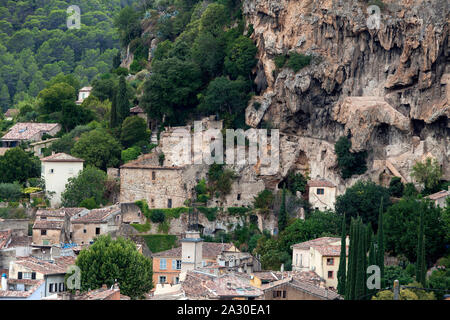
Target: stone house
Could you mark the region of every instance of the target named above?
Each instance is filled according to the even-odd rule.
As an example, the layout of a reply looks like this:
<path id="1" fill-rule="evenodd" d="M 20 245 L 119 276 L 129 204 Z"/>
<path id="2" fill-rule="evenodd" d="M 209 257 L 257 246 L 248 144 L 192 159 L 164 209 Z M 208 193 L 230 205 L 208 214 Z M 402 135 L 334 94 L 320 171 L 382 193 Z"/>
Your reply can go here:
<path id="1" fill-rule="evenodd" d="M 336 186 L 330 182 L 322 179 L 323 180 L 312 180 L 308 181 L 307 185 L 307 189 L 308 199 L 314 209 L 323 211 L 328 210 L 334 210 L 335 203 L 336 199 Z"/>
<path id="2" fill-rule="evenodd" d="M 157 162 L 156 153 L 151 153 L 140 157 L 136 160 L 124 164 L 120 169 L 120 203 L 131 203 L 140 200 L 146 200 L 148 204 L 149 208 L 172 208 L 185 206 L 185 201 L 191 197 L 192 193 L 186 186 L 185 182 L 184 167 L 168 166 L 160 166 Z"/>
<path id="3" fill-rule="evenodd" d="M 145 120 L 148 128 L 149 124 L 149 123 L 147 115 L 142 108 L 138 106 L 133 106 L 135 107 L 130 108 L 130 116 L 137 116 Z"/>
<path id="4" fill-rule="evenodd" d="M 80 245 L 84 245 L 92 243 L 94 239 L 100 235 L 110 234 L 118 231 L 122 222 L 121 219 L 121 211 L 119 206 L 113 204 L 113 206 L 92 210 L 88 213 L 83 215 L 75 215 L 71 220 L 69 237 L 72 242 Z"/>
<path id="5" fill-rule="evenodd" d="M 292 265 L 292 271 L 314 271 L 318 276 L 322 278 L 328 288 L 337 288 L 338 281 L 337 276 L 340 260 L 341 242 L 341 238 L 324 237 L 292 245 L 291 248 L 293 250 Z M 347 259 L 346 263 L 348 263 L 348 251 L 349 239 L 347 236 L 346 243 L 346 249 Z"/>
<path id="6" fill-rule="evenodd" d="M 70 213 L 64 209 L 39 209 L 36 213 L 36 218 L 32 232 L 32 240 L 33 246 L 44 247 L 50 247 L 54 245 L 59 245 L 68 241 L 70 237 L 68 233 L 70 220 Z"/>
<path id="7" fill-rule="evenodd" d="M 28 151 L 32 151 L 34 155 L 40 158 L 42 158 L 44 155 L 44 149 L 46 149 L 50 147 L 55 141 L 59 140 L 59 138 L 51 138 L 44 140 L 35 142 L 30 144 L 30 149 L 29 147 Z"/>
<path id="8" fill-rule="evenodd" d="M 130 297 L 121 294 L 120 289 L 117 283 L 109 288 L 104 284 L 101 288 L 93 290 L 89 290 L 83 293 L 77 292 L 74 295 L 70 292 L 66 292 L 58 293 L 48 297 L 44 300 L 130 300 Z"/>
<path id="9" fill-rule="evenodd" d="M 436 193 L 430 195 L 425 198 L 427 198 L 434 202 L 435 206 L 438 207 L 445 208 L 447 205 L 447 198 L 450 197 L 450 187 L 449 185 L 448 190 L 443 190 Z"/>
<path id="10" fill-rule="evenodd" d="M 88 98 L 92 90 L 92 87 L 84 87 L 79 90 L 78 99 L 76 102 L 77 105 L 81 105 L 86 98 Z"/>
<path id="11" fill-rule="evenodd" d="M 8 148 L 18 146 L 22 142 L 32 142 L 41 141 L 43 134 L 47 134 L 53 136 L 61 130 L 61 125 L 57 123 L 17 123 L 12 127 L 8 131 L 0 140 L 2 143 L 2 147 Z"/>
<path id="12" fill-rule="evenodd" d="M 45 182 L 45 186 L 47 195 L 50 199 L 51 205 L 53 207 L 59 206 L 61 202 L 61 194 L 65 191 L 69 178 L 73 178 L 77 176 L 79 172 L 83 170 L 83 166 L 84 160 L 72 156 L 64 153 L 58 153 L 41 159 L 41 175 Z"/>
<path id="13" fill-rule="evenodd" d="M 75 257 L 62 257 L 56 258 L 50 261 L 34 258 L 36 257 L 24 257 L 10 263 L 9 270 L 9 279 L 20 280 L 24 279 L 27 280 L 44 280 L 45 284 L 44 297 L 54 293 L 67 291 L 64 280 L 65 275 L 69 266 L 75 263 Z"/>

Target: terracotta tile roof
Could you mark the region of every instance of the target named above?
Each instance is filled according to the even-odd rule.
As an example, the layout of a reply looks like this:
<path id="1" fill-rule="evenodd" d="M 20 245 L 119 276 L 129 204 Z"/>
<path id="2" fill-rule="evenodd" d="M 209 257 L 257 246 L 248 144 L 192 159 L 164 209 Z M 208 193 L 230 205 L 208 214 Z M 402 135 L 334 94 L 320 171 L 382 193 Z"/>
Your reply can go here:
<path id="1" fill-rule="evenodd" d="M 0 290 L 0 297 L 22 298 L 26 298 L 33 294 L 38 288 L 44 284 L 45 280 L 29 280 L 34 282 L 34 285 L 27 291 L 15 291 L 11 290 L 3 291 Z M 9 282 L 12 280 L 10 279 L 7 281 Z"/>
<path id="2" fill-rule="evenodd" d="M 79 158 L 74 157 L 65 153 L 57 153 L 41 159 L 41 162 L 84 162 L 84 160 Z"/>
<path id="3" fill-rule="evenodd" d="M 340 244 L 341 238 L 325 237 L 321 237 L 323 238 L 319 238 L 304 242 L 292 245 L 291 248 L 302 249 L 308 249 L 312 247 L 318 251 L 321 255 L 326 256 L 339 256 L 341 248 Z M 347 253 L 348 255 L 348 246 L 346 246 Z"/>
<path id="4" fill-rule="evenodd" d="M 322 179 L 320 180 L 309 180 L 307 184 L 310 187 L 326 187 L 335 188 L 336 186 L 332 183 L 329 181 Z"/>
<path id="5" fill-rule="evenodd" d="M 144 113 L 144 111 L 141 107 L 137 106 L 130 108 L 130 113 Z"/>
<path id="6" fill-rule="evenodd" d="M 119 212 L 120 212 L 120 208 L 116 205 L 115 205 L 107 207 L 98 209 L 94 209 L 85 215 L 72 219 L 72 223 L 103 223 L 107 222 L 107 218 L 112 214 Z"/>
<path id="7" fill-rule="evenodd" d="M 204 298 L 215 299 L 229 297 L 258 297 L 264 293 L 261 289 L 251 286 L 249 279 L 245 278 L 233 273 L 226 274 L 219 276 L 203 273 L 195 270 L 193 271 L 188 271 L 185 279 L 182 284 L 182 288 L 186 296 L 192 298 Z"/>
<path id="8" fill-rule="evenodd" d="M 1 249 L 7 246 L 11 239 L 12 231 L 13 230 L 8 230 L 4 231 L 0 231 L 0 249 Z"/>
<path id="9" fill-rule="evenodd" d="M 44 208 L 46 209 L 38 209 L 36 213 L 36 217 L 40 218 L 43 217 L 54 217 L 64 219 L 65 217 L 65 212 L 60 209 L 50 209 Z"/>
<path id="10" fill-rule="evenodd" d="M 291 286 L 305 292 L 321 298 L 324 299 L 329 300 L 342 299 L 342 298 L 338 293 L 331 289 L 319 286 L 307 281 L 301 281 L 294 279 L 288 284 Z"/>
<path id="11" fill-rule="evenodd" d="M 65 212 L 69 217 L 72 217 L 84 211 L 88 211 L 88 209 L 84 208 L 61 208 L 61 210 Z"/>
<path id="12" fill-rule="evenodd" d="M 33 271 L 44 275 L 59 274 L 65 274 L 68 266 L 75 264 L 75 258 L 70 256 L 55 258 L 53 263 L 49 261 L 38 259 L 34 257 L 30 256 L 31 257 L 26 257 L 20 258 L 13 263 L 20 265 Z"/>
<path id="13" fill-rule="evenodd" d="M 5 118 L 14 117 L 18 115 L 19 113 L 19 109 L 10 109 L 6 110 L 5 114 Z"/>
<path id="14" fill-rule="evenodd" d="M 436 200 L 442 198 L 450 197 L 450 191 L 444 190 L 443 190 L 436 193 L 430 195 L 426 197 L 432 200 Z"/>
<path id="15" fill-rule="evenodd" d="M 33 229 L 49 229 L 60 230 L 63 228 L 64 222 L 65 221 L 53 220 L 36 220 L 33 226 Z"/>
<path id="16" fill-rule="evenodd" d="M 45 133 L 54 129 L 60 125 L 56 123 L 16 123 L 2 138 L 2 140 L 28 140 L 32 138 L 37 134 L 41 132 Z"/>
<path id="17" fill-rule="evenodd" d="M 213 259 L 215 260 L 220 253 L 225 250 L 225 251 L 231 248 L 234 245 L 231 243 L 223 243 L 223 251 L 222 248 L 222 243 L 203 242 L 202 247 L 202 251 L 203 259 Z M 156 253 L 152 255 L 152 257 L 179 258 L 181 259 L 182 255 L 182 247 L 178 247 L 172 249 L 161 252 Z"/>

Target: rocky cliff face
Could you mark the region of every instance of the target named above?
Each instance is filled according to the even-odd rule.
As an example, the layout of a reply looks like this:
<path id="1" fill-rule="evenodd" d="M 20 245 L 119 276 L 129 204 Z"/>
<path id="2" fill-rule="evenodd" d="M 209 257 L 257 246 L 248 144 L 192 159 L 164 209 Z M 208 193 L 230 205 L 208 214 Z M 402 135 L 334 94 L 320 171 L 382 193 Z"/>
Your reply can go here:
<path id="1" fill-rule="evenodd" d="M 311 178 L 324 177 L 339 185 L 345 186 L 353 183 L 358 177 L 343 182 L 337 171 L 334 144 L 340 136 L 351 133 L 353 151 L 368 150 L 368 171 L 363 178 L 370 177 L 377 182 L 382 172 L 399 175 L 411 182 L 410 171 L 415 162 L 431 155 L 437 159 L 444 169 L 444 178 L 450 179 L 450 113 L 449 16 L 449 6 L 446 0 L 384 0 L 379 26 L 368 23 L 369 14 L 367 1 L 360 0 L 244 0 L 244 12 L 248 25 L 253 25 L 254 31 L 252 37 L 256 42 L 258 49 L 257 83 L 260 93 L 250 103 L 246 111 L 247 124 L 255 127 L 265 121 L 282 132 L 281 148 L 282 176 L 291 168 L 309 169 Z M 313 56 L 312 63 L 296 73 L 287 68 L 277 70 L 274 61 L 275 56 L 293 51 Z M 261 105 L 257 111 L 253 106 L 255 100 Z"/>

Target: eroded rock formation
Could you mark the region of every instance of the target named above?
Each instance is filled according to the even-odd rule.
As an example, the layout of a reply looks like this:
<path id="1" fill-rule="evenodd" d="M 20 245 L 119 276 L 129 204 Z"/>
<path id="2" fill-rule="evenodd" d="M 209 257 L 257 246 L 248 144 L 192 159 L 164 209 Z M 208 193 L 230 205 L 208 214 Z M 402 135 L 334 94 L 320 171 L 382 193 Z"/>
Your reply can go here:
<path id="1" fill-rule="evenodd" d="M 296 158 L 300 155 L 307 159 L 311 178 L 324 177 L 338 185 L 348 186 L 361 176 L 343 182 L 337 172 L 334 145 L 338 138 L 350 132 L 352 136 L 352 150 L 365 150 L 369 152 L 368 164 L 369 170 L 362 178 L 371 178 L 376 181 L 383 171 L 394 174 L 388 167 L 395 168 L 406 180 L 411 181 L 410 172 L 414 163 L 428 156 L 434 156 L 442 166 L 445 178 L 450 180 L 450 124 L 448 120 L 450 112 L 449 16 L 449 6 L 447 1 L 435 0 L 384 0 L 378 27 L 368 24 L 369 15 L 367 1 L 358 0 L 245 0 L 244 13 L 248 25 L 253 25 L 254 31 L 252 37 L 257 44 L 259 63 L 255 70 L 257 74 L 260 94 L 252 99 L 246 111 L 247 123 L 255 128 L 263 124 L 280 129 L 282 134 L 281 143 L 282 171 L 276 179 L 281 177 L 298 162 Z M 312 63 L 296 73 L 286 67 L 278 71 L 273 60 L 277 55 L 286 54 L 293 51 L 313 56 Z"/>

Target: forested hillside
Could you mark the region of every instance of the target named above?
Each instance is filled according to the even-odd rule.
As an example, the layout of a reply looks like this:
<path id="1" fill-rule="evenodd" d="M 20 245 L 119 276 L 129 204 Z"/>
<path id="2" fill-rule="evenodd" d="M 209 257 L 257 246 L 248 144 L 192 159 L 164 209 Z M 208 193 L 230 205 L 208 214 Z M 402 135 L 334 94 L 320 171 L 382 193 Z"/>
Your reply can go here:
<path id="1" fill-rule="evenodd" d="M 100 74 L 107 72 L 111 69 L 114 57 L 118 56 L 119 48 L 119 37 L 114 25 L 113 17 L 125 6 L 132 4 L 133 0 L 88 0 L 58 1 L 32 0 L 16 1 L 0 0 L 0 107 L 4 110 L 23 100 L 36 97 L 45 86 L 45 82 L 62 72 L 66 75 L 73 74 L 78 81 L 80 86 L 87 85 Z M 78 5 L 81 10 L 81 28 L 68 30 L 66 22 L 67 18 L 67 8 L 71 5 Z"/>

